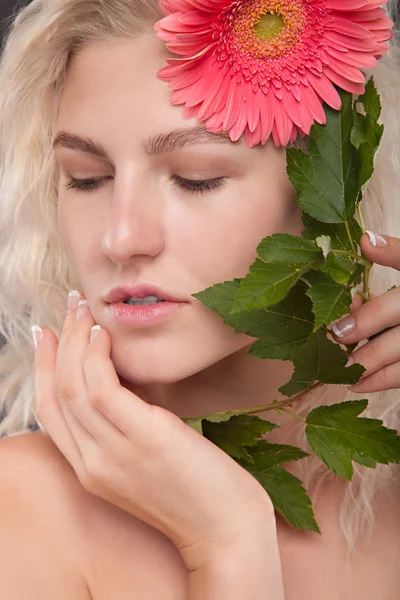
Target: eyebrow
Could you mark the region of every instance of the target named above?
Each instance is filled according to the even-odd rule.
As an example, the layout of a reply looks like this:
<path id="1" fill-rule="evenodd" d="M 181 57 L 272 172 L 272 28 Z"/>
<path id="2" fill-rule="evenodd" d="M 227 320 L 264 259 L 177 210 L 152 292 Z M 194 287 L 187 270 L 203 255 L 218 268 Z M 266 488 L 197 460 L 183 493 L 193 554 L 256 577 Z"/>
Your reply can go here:
<path id="1" fill-rule="evenodd" d="M 232 142 L 228 134 L 224 133 L 215 134 L 207 131 L 202 127 L 195 127 L 191 128 L 177 129 L 167 133 L 163 133 L 152 136 L 141 145 L 148 156 L 154 156 L 175 151 L 182 148 L 196 144 L 209 142 L 220 143 L 238 144 L 240 142 Z M 90 138 L 65 131 L 60 131 L 56 136 L 53 144 L 53 148 L 63 147 L 78 151 L 84 152 L 109 160 L 109 156 L 103 146 Z"/>

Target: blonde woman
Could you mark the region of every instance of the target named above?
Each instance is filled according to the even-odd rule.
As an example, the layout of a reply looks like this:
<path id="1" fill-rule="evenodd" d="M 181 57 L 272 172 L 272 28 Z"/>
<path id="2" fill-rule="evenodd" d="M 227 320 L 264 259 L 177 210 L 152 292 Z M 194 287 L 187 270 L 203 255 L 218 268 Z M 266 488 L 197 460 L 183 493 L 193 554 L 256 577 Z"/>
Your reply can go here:
<path id="1" fill-rule="evenodd" d="M 352 482 L 335 477 L 315 455 L 284 466 L 302 480 L 312 499 L 321 534 L 295 530 L 274 512 L 272 502 L 256 479 L 212 443 L 184 424 L 177 415 L 196 415 L 272 401 L 291 374 L 290 362 L 260 360 L 246 353 L 254 339 L 237 334 L 191 295 L 211 285 L 246 274 L 262 238 L 275 232 L 302 233 L 301 212 L 286 173 L 285 146 L 294 141 L 292 125 L 278 125 L 270 139 L 255 143 L 248 134 L 233 142 L 231 132 L 210 132 L 196 116 L 171 103 L 171 90 L 158 74 L 171 56 L 153 26 L 165 16 L 155 0 L 35 0 L 17 15 L 4 46 L 0 74 L 0 279 L 1 332 L 8 339 L 0 357 L 1 440 L 0 445 L 0 577 L 2 598 L 9 600 L 116 600 L 139 599 L 189 600 L 399 600 L 400 532 L 398 466 L 383 464 L 372 470 L 355 464 Z M 377 296 L 366 306 L 354 301 L 351 321 L 337 327 L 338 341 L 354 343 L 391 328 L 356 351 L 353 358 L 367 368 L 367 377 L 356 387 L 328 386 L 306 398 L 296 409 L 304 417 L 312 407 L 356 397 L 371 397 L 365 416 L 381 418 L 386 426 L 399 430 L 400 290 L 385 291 L 399 281 L 400 260 L 399 145 L 400 76 L 398 51 L 393 42 L 373 72 L 383 105 L 384 137 L 376 168 L 365 199 L 364 218 L 373 233 L 362 238 L 363 251 L 375 264 L 371 285 Z M 268 435 L 268 441 L 293 444 L 309 451 L 303 428 L 292 417 L 269 413 L 259 415 L 281 426 Z M 262 7 L 278 29 L 283 22 L 265 1 Z M 196 0 L 192 6 L 209 8 L 211 0 Z M 134 309 L 126 304 L 141 304 L 145 295 L 148 306 Z M 36 350 L 30 343 L 34 325 Z M 329 3 L 315 2 L 327 12 Z M 355 12 L 364 2 L 351 3 Z"/>

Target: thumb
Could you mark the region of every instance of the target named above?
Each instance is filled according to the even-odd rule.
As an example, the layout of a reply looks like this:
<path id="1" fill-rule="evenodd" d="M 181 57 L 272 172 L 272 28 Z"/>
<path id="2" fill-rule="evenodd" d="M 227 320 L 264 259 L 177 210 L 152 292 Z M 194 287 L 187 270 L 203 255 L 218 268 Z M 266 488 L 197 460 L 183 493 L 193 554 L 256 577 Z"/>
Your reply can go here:
<path id="1" fill-rule="evenodd" d="M 386 235 L 384 236 L 370 231 L 366 231 L 361 238 L 360 243 L 363 252 L 368 259 L 377 264 L 391 267 L 397 270 L 400 270 L 400 239 Z"/>

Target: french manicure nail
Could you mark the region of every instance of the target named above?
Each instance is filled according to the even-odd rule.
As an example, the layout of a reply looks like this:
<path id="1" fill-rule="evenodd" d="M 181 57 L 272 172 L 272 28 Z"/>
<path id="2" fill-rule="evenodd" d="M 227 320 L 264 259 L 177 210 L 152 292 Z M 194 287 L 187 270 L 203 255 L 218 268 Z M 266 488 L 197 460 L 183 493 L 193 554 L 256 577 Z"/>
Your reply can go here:
<path id="1" fill-rule="evenodd" d="M 355 321 L 353 317 L 348 316 L 335 323 L 331 326 L 333 331 L 337 337 L 342 338 L 350 333 L 355 327 Z"/>
<path id="2" fill-rule="evenodd" d="M 354 364 L 355 361 L 354 360 L 352 356 L 349 356 L 348 360 L 345 366 L 348 367 Z"/>
<path id="3" fill-rule="evenodd" d="M 101 330 L 101 326 L 97 325 L 96 324 L 93 328 L 92 326 L 90 337 L 90 342 L 92 342 L 99 334 Z"/>
<path id="4" fill-rule="evenodd" d="M 68 314 L 76 309 L 78 305 L 80 298 L 80 292 L 76 290 L 74 290 L 68 293 Z"/>
<path id="5" fill-rule="evenodd" d="M 78 320 L 88 315 L 89 313 L 89 305 L 88 301 L 84 300 L 81 300 L 78 304 L 78 306 L 76 316 L 76 320 Z"/>
<path id="6" fill-rule="evenodd" d="M 31 327 L 32 332 L 33 342 L 36 349 L 37 349 L 42 342 L 43 340 L 43 332 L 42 328 L 36 325 L 35 325 Z"/>
<path id="7" fill-rule="evenodd" d="M 382 247 L 386 246 L 387 242 L 381 235 L 377 234 L 374 233 L 368 230 L 366 230 L 367 235 L 368 234 L 371 245 L 375 247 Z"/>

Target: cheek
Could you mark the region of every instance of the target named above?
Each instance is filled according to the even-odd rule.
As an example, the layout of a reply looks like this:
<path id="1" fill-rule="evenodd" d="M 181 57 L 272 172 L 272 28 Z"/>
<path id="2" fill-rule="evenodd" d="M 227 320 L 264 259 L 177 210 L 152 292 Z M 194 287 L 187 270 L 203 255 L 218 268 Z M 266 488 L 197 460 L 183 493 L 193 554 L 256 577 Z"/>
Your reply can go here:
<path id="1" fill-rule="evenodd" d="M 296 201 L 296 192 L 287 185 L 273 190 L 260 190 L 258 186 L 250 191 L 248 185 L 244 191 L 230 198 L 229 206 L 210 214 L 206 223 L 202 222 L 201 226 L 196 233 L 187 238 L 186 242 L 189 248 L 194 247 L 194 251 L 190 253 L 190 258 L 195 260 L 201 271 L 200 276 L 207 281 L 221 281 L 235 277 L 243 277 L 247 274 L 249 266 L 253 263 L 257 256 L 257 247 L 263 238 L 279 232 L 299 235 L 303 227 L 301 220 L 301 210 Z"/>

